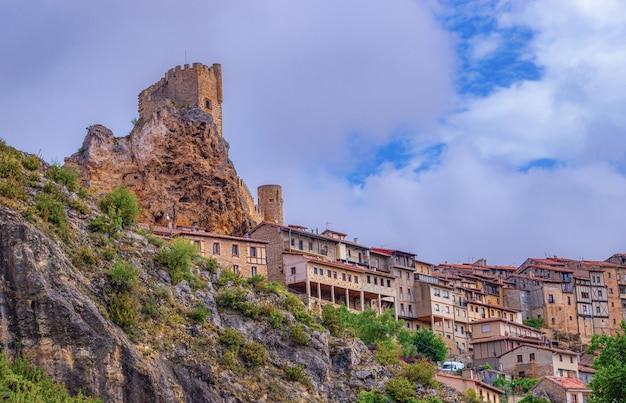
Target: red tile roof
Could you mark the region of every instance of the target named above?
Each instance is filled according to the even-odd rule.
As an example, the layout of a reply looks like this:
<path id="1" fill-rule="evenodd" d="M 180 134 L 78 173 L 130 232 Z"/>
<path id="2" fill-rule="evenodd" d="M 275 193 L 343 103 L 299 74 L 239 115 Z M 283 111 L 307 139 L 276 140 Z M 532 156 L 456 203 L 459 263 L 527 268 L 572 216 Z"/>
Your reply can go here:
<path id="1" fill-rule="evenodd" d="M 586 384 L 580 380 L 575 378 L 563 377 L 545 376 L 545 380 L 546 379 L 559 385 L 567 389 L 577 389 L 586 390 L 590 391 Z"/>

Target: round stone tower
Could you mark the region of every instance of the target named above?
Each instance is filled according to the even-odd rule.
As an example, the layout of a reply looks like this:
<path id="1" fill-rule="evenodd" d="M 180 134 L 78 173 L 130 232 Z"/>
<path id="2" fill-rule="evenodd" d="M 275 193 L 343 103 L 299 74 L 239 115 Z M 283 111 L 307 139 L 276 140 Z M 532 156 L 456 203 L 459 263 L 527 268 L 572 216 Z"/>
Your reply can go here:
<path id="1" fill-rule="evenodd" d="M 284 225 L 283 214 L 283 209 L 282 188 L 278 185 L 263 185 L 258 187 L 257 191 L 258 193 L 258 205 L 263 213 L 263 219 L 264 221 L 276 223 L 280 225 Z"/>

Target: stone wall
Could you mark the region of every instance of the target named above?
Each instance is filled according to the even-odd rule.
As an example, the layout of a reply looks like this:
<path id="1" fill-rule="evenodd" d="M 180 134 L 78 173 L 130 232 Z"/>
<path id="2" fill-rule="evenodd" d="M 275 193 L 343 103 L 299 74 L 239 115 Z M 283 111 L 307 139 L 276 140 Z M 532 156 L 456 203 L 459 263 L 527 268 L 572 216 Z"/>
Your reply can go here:
<path id="1" fill-rule="evenodd" d="M 223 99 L 222 88 L 222 73 L 220 64 L 213 64 L 211 68 L 200 63 L 194 63 L 191 66 L 187 64 L 170 69 L 161 80 L 142 91 L 139 95 L 139 116 L 141 121 L 148 121 L 157 110 L 166 105 L 198 107 L 211 114 L 219 135 L 222 136 L 222 103 Z"/>

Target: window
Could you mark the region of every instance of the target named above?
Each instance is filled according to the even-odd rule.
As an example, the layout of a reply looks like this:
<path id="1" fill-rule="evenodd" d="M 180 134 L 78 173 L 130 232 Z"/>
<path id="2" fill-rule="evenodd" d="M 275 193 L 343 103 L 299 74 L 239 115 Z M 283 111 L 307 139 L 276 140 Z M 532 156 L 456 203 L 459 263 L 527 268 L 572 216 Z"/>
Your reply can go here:
<path id="1" fill-rule="evenodd" d="M 608 274 L 608 278 L 611 278 L 611 273 L 610 272 L 606 273 Z"/>
<path id="2" fill-rule="evenodd" d="M 571 305 L 571 297 L 569 296 L 568 295 L 567 300 L 568 305 Z"/>
<path id="3" fill-rule="evenodd" d="M 337 272 L 335 271 L 333 271 L 333 278 L 336 279 L 337 279 Z"/>
<path id="4" fill-rule="evenodd" d="M 444 290 L 443 293 L 443 297 L 445 298 L 449 298 L 449 292 L 446 290 Z"/>
<path id="5" fill-rule="evenodd" d="M 403 294 L 403 287 L 399 287 L 399 293 L 402 294 Z"/>
<path id="6" fill-rule="evenodd" d="M 316 267 L 314 267 L 314 274 L 317 275 L 318 273 L 318 268 Z"/>
<path id="7" fill-rule="evenodd" d="M 233 265 L 232 268 L 234 273 L 239 273 L 239 269 L 238 265 Z"/>
<path id="8" fill-rule="evenodd" d="M 312 251 L 313 249 L 313 241 L 309 240 L 308 244 L 309 248 L 309 251 Z"/>
<path id="9" fill-rule="evenodd" d="M 604 296 L 602 294 L 602 290 L 598 290 L 598 296 L 600 297 Z"/>
<path id="10" fill-rule="evenodd" d="M 609 288 L 609 294 L 614 294 L 613 289 L 611 288 Z"/>
<path id="11" fill-rule="evenodd" d="M 562 362 L 563 360 L 563 358 L 561 354 L 559 354 L 559 361 Z"/>
<path id="12" fill-rule="evenodd" d="M 350 275 L 348 275 L 348 282 L 351 282 L 352 280 L 352 276 Z"/>
<path id="13" fill-rule="evenodd" d="M 554 303 L 554 296 L 551 294 L 549 294 L 548 297 L 548 302 L 552 304 Z"/>
<path id="14" fill-rule="evenodd" d="M 600 307 L 598 307 L 600 306 L 596 307 L 596 313 L 598 313 L 599 315 L 600 311 Z"/>
<path id="15" fill-rule="evenodd" d="M 404 311 L 404 304 L 402 303 L 401 302 L 400 307 L 401 311 Z"/>
<path id="16" fill-rule="evenodd" d="M 295 248 L 295 238 L 291 238 L 291 243 L 290 241 L 292 247 L 293 245 Z"/>
<path id="17" fill-rule="evenodd" d="M 490 332 L 490 325 L 488 324 L 481 326 L 481 330 L 483 333 Z"/>
<path id="18" fill-rule="evenodd" d="M 465 333 L 464 326 L 461 326 L 460 331 L 461 334 L 463 335 Z"/>
<path id="19" fill-rule="evenodd" d="M 344 273 L 342 273 L 342 280 L 345 281 L 346 281 L 346 274 Z"/>
<path id="20" fill-rule="evenodd" d="M 439 311 L 440 309 L 439 310 L 439 305 L 437 304 L 435 304 L 435 311 Z"/>
<path id="21" fill-rule="evenodd" d="M 553 317 L 552 316 L 551 321 L 552 325 L 555 325 L 556 321 L 557 320 Z"/>
<path id="22" fill-rule="evenodd" d="M 358 278 L 356 275 L 354 278 L 354 282 L 358 284 L 359 280 L 358 282 Z"/>
<path id="23" fill-rule="evenodd" d="M 448 313 L 449 315 L 450 311 L 450 307 L 448 306 L 447 305 L 445 310 L 447 314 Z"/>
<path id="24" fill-rule="evenodd" d="M 411 295 L 411 289 L 409 288 L 407 288 L 407 292 L 410 297 Z"/>
<path id="25" fill-rule="evenodd" d="M 219 255 L 220 253 L 220 244 L 216 242 L 212 244 L 212 253 L 215 255 Z"/>
<path id="26" fill-rule="evenodd" d="M 391 282 L 388 278 L 387 283 L 387 285 L 390 289 L 391 285 Z"/>
<path id="27" fill-rule="evenodd" d="M 587 313 L 587 306 L 585 305 L 583 305 L 583 313 Z"/>
<path id="28" fill-rule="evenodd" d="M 323 276 L 324 274 L 324 270 L 325 269 L 321 268 L 319 270 L 320 275 Z"/>
<path id="29" fill-rule="evenodd" d="M 232 256 L 238 256 L 239 254 L 239 249 L 237 244 L 233 244 L 232 247 Z"/>
<path id="30" fill-rule="evenodd" d="M 291 275 L 295 275 L 296 273 L 296 267 L 291 267 Z"/>
<path id="31" fill-rule="evenodd" d="M 252 268 L 251 266 L 251 274 L 254 275 L 252 276 L 257 275 L 257 267 L 253 266 Z"/>
<path id="32" fill-rule="evenodd" d="M 517 355 L 517 361 L 518 363 L 522 363 L 523 361 L 523 357 L 520 353 L 520 355 Z"/>
<path id="33" fill-rule="evenodd" d="M 440 296 L 440 290 L 436 288 L 434 288 L 434 296 Z"/>
<path id="34" fill-rule="evenodd" d="M 367 276 L 367 283 L 370 284 L 371 284 L 371 278 L 368 274 Z"/>
<path id="35" fill-rule="evenodd" d="M 299 240 L 298 243 L 298 248 L 301 250 L 303 250 L 303 240 Z"/>
<path id="36" fill-rule="evenodd" d="M 589 293 L 587 292 L 581 292 L 581 298 L 588 299 L 589 297 Z"/>
<path id="37" fill-rule="evenodd" d="M 211 101 L 207 99 L 205 101 L 205 105 L 206 109 L 210 109 L 208 110 L 212 109 L 211 105 Z"/>
<path id="38" fill-rule="evenodd" d="M 573 358 L 574 357 L 570 356 L 570 363 L 571 363 L 575 362 L 573 360 Z"/>
<path id="39" fill-rule="evenodd" d="M 331 270 L 327 270 L 327 274 L 329 278 L 332 278 L 332 272 Z"/>
<path id="40" fill-rule="evenodd" d="M 409 304 L 408 307 L 408 312 L 411 313 L 412 313 L 412 304 Z"/>
<path id="41" fill-rule="evenodd" d="M 256 247 L 250 247 L 250 257 L 257 257 L 257 254 Z"/>
<path id="42" fill-rule="evenodd" d="M 378 278 L 376 277 L 374 277 L 374 284 L 377 285 L 378 285 Z"/>

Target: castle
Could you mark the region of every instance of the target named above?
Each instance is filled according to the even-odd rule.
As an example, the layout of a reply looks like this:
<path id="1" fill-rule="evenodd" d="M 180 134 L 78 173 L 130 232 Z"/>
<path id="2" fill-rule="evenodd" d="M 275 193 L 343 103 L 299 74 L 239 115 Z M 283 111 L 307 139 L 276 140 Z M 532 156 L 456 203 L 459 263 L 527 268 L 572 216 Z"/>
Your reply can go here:
<path id="1" fill-rule="evenodd" d="M 214 64 L 209 67 L 198 62 L 191 65 L 187 64 L 170 69 L 158 82 L 143 90 L 139 95 L 139 119 L 144 122 L 148 121 L 157 110 L 166 105 L 198 107 L 212 115 L 214 123 L 217 127 L 218 135 L 222 137 L 222 104 L 223 100 L 222 85 L 222 70 L 220 64 Z"/>
<path id="2" fill-rule="evenodd" d="M 169 105 L 177 107 L 197 107 L 210 114 L 217 129 L 217 135 L 223 138 L 222 127 L 222 104 L 223 100 L 222 83 L 222 68 L 220 64 L 214 64 L 210 67 L 200 63 L 195 63 L 175 67 L 167 71 L 159 81 L 145 89 L 139 95 L 138 109 L 140 122 L 148 122 L 160 108 Z M 282 188 L 277 185 L 263 185 L 258 188 L 258 206 L 254 202 L 254 198 L 242 178 L 238 178 L 237 187 L 250 216 L 257 222 L 266 221 L 283 224 L 282 200 Z"/>

